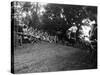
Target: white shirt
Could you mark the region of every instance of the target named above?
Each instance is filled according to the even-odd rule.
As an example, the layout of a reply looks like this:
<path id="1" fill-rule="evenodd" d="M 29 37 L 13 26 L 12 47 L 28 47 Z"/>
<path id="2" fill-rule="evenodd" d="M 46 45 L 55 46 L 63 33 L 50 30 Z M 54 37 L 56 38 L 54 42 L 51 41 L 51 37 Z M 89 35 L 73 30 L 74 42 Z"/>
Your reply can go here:
<path id="1" fill-rule="evenodd" d="M 81 32 L 83 36 L 85 36 L 89 37 L 90 36 L 89 33 L 91 31 L 91 27 L 89 26 L 83 25 L 85 26 L 81 26 L 82 29 L 79 31 Z"/>
<path id="2" fill-rule="evenodd" d="M 76 26 L 72 26 L 72 27 L 68 29 L 70 31 L 75 33 L 76 32 L 78 28 Z"/>

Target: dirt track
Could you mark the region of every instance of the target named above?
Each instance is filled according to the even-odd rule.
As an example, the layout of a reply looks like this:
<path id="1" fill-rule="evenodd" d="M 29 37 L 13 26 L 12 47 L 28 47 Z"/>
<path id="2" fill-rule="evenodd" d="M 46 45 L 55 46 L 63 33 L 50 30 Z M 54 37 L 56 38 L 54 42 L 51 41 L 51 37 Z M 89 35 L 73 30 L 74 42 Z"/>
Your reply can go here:
<path id="1" fill-rule="evenodd" d="M 86 50 L 82 50 L 75 48 L 67 46 L 64 46 L 60 44 L 56 44 L 45 42 L 40 42 L 42 43 L 32 44 L 27 44 L 22 46 L 15 49 L 14 56 L 15 54 L 14 59 L 15 57 L 14 64 L 14 69 L 15 73 L 22 73 L 37 72 L 41 72 L 56 71 L 71 70 L 86 69 L 92 68 L 96 68 L 96 62 L 94 62 L 95 58 L 93 59 Z"/>

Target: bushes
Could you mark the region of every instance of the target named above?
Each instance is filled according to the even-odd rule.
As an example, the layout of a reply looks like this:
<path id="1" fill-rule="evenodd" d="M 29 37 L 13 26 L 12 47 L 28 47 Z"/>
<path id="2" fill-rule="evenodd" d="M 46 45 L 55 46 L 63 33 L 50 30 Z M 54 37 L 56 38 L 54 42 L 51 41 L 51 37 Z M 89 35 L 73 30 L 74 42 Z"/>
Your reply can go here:
<path id="1" fill-rule="evenodd" d="M 21 46 L 22 44 L 22 36 L 17 34 L 18 33 L 14 32 L 14 40 L 13 38 L 14 43 L 14 47 Z"/>

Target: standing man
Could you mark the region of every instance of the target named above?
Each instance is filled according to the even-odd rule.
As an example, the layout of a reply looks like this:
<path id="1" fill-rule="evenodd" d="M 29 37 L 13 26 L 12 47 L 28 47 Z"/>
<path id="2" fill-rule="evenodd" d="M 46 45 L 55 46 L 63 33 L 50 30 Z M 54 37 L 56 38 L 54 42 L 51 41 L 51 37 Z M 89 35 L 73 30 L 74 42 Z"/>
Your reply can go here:
<path id="1" fill-rule="evenodd" d="M 75 24 L 75 23 L 72 24 L 74 25 L 67 30 L 70 32 L 70 39 L 72 39 L 76 40 L 76 32 L 78 28 L 77 27 Z"/>
<path id="2" fill-rule="evenodd" d="M 67 33 L 68 37 L 70 43 L 73 44 L 76 42 L 76 32 L 78 28 L 77 27 L 75 23 L 73 23 L 73 26 L 69 28 Z"/>

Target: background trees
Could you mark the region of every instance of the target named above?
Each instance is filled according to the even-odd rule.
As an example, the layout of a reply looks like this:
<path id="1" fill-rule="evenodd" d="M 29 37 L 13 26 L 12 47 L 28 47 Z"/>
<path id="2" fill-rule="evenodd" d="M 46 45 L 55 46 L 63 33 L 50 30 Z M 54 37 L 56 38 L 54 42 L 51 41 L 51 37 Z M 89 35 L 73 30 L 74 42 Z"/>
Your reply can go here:
<path id="1" fill-rule="evenodd" d="M 32 27 L 34 29 L 42 30 L 47 32 L 52 35 L 57 35 L 59 36 L 60 35 L 62 39 L 62 37 L 66 37 L 65 34 L 66 34 L 66 30 L 68 30 L 71 26 L 76 25 L 78 28 L 79 29 L 82 24 L 82 21 L 83 19 L 88 17 L 89 18 L 92 20 L 98 21 L 97 20 L 97 8 L 95 6 L 93 7 L 88 6 L 72 5 L 57 4 L 43 3 L 33 2 L 35 3 L 29 2 L 20 2 L 16 1 L 11 3 L 12 7 L 11 5 L 12 12 L 11 10 L 12 25 L 13 24 L 15 28 L 16 26 L 15 30 L 20 30 L 18 26 L 22 26 L 23 27 L 25 25 L 29 27 L 29 28 Z M 98 26 L 96 25 L 96 23 L 94 27 Z"/>

